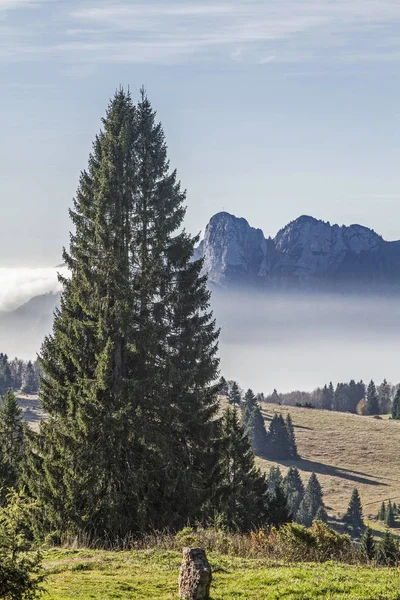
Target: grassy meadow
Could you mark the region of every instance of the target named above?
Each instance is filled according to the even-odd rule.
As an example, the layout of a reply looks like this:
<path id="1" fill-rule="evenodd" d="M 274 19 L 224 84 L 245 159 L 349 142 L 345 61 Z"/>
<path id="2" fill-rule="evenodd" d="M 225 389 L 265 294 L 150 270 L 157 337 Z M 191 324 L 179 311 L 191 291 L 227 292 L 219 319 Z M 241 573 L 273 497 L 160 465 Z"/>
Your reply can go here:
<path id="1" fill-rule="evenodd" d="M 210 554 L 209 558 L 213 571 L 212 600 L 284 600 L 341 599 L 396 600 L 400 598 L 400 569 L 363 567 L 359 565 L 343 565 L 334 563 L 281 565 L 268 562 L 264 560 L 239 558 L 214 554 Z M 117 552 L 74 550 L 51 550 L 45 555 L 45 567 L 48 574 L 45 597 L 49 600 L 150 600 L 175 600 L 177 596 L 177 581 L 181 559 L 179 552 L 145 551 Z"/>
<path id="2" fill-rule="evenodd" d="M 329 514 L 339 517 L 346 511 L 352 490 L 355 486 L 359 490 L 366 518 L 375 516 L 382 500 L 390 499 L 400 503 L 400 471 L 397 467 L 400 463 L 400 421 L 330 411 L 263 404 L 262 409 L 267 426 L 275 411 L 285 415 L 290 412 L 294 425 L 297 444 L 301 460 L 294 463 L 287 461 L 278 464 L 284 474 L 290 464 L 296 464 L 305 482 L 312 471 L 316 473 L 323 489 L 325 501 Z M 268 470 L 273 463 L 269 461 L 257 459 L 263 470 Z"/>

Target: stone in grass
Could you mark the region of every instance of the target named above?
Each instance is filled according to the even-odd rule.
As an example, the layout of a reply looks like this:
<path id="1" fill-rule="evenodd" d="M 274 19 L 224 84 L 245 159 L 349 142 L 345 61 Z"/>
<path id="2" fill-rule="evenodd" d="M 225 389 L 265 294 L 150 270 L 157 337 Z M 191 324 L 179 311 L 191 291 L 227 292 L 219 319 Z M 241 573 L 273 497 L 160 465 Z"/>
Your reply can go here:
<path id="1" fill-rule="evenodd" d="M 210 596 L 210 588 L 212 577 L 211 572 L 211 568 L 209 564 L 204 550 L 200 548 L 183 548 L 183 558 L 178 582 L 179 586 L 179 598 L 183 600 L 209 600 Z"/>

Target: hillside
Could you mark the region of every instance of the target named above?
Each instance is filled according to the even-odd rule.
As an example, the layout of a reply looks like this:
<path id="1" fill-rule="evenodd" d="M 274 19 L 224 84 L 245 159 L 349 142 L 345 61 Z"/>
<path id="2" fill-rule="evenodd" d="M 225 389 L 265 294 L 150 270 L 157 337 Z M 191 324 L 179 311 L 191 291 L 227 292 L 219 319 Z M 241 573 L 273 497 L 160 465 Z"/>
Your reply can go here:
<path id="1" fill-rule="evenodd" d="M 400 422 L 381 418 L 365 417 L 351 414 L 310 409 L 263 404 L 262 408 L 266 426 L 275 412 L 281 412 L 284 416 L 290 411 L 294 424 L 298 449 L 302 460 L 293 463 L 286 461 L 279 464 L 284 473 L 291 464 L 296 465 L 305 481 L 313 470 L 322 484 L 325 501 L 329 513 L 339 516 L 345 512 L 353 488 L 357 487 L 360 493 L 364 509 L 364 514 L 374 516 L 382 500 L 390 499 L 400 502 L 400 472 L 398 468 L 400 461 Z M 258 458 L 261 468 L 268 470 L 273 463 Z"/>

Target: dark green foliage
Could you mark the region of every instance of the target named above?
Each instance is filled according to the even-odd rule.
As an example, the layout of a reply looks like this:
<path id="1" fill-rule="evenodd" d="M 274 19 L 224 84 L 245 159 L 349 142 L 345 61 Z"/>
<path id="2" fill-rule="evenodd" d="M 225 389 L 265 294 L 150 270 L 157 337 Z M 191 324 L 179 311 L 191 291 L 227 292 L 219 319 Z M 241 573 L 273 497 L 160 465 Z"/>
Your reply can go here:
<path id="1" fill-rule="evenodd" d="M 277 485 L 283 485 L 283 477 L 280 469 L 279 466 L 271 466 L 270 470 L 269 471 L 267 479 L 268 491 L 273 493 Z"/>
<path id="2" fill-rule="evenodd" d="M 220 496 L 218 510 L 220 523 L 229 529 L 240 531 L 249 531 L 266 525 L 269 514 L 267 491 L 267 482 L 264 475 L 255 467 L 253 454 L 248 438 L 240 424 L 236 408 L 228 407 L 224 413 L 221 426 L 222 430 L 222 450 L 220 454 L 219 475 Z"/>
<path id="3" fill-rule="evenodd" d="M 242 424 L 247 435 L 251 443 L 253 451 L 257 456 L 265 456 L 267 449 L 267 435 L 260 407 L 252 390 L 248 389 L 245 395 L 242 412 Z"/>
<path id="4" fill-rule="evenodd" d="M 0 454 L 1 458 L 0 469 L 0 474 L 2 493 L 3 497 L 8 488 L 17 487 L 22 465 L 22 461 L 25 454 L 25 428 L 22 411 L 18 404 L 15 394 L 11 390 L 7 390 L 0 407 Z"/>
<path id="5" fill-rule="evenodd" d="M 304 495 L 304 486 L 301 479 L 298 469 L 294 467 L 290 467 L 283 481 L 284 490 L 287 497 L 288 506 L 291 513 L 295 520 L 299 507 Z"/>
<path id="6" fill-rule="evenodd" d="M 400 385 L 396 392 L 395 396 L 393 400 L 391 412 L 392 418 L 397 420 L 400 419 Z"/>
<path id="7" fill-rule="evenodd" d="M 386 516 L 386 506 L 384 501 L 383 501 L 377 515 L 378 519 L 384 521 Z"/>
<path id="8" fill-rule="evenodd" d="M 367 393 L 367 415 L 375 415 L 379 414 L 379 402 L 377 393 L 375 385 L 372 379 L 368 386 Z"/>
<path id="9" fill-rule="evenodd" d="M 285 422 L 289 437 L 290 451 L 290 456 L 295 460 L 299 459 L 299 458 L 295 436 L 294 428 L 292 420 L 290 413 L 288 413 Z"/>
<path id="10" fill-rule="evenodd" d="M 275 414 L 271 421 L 268 433 L 267 452 L 267 457 L 272 460 L 283 460 L 293 458 L 298 458 L 293 427 L 290 420 L 290 431 L 281 414 L 279 415 Z"/>
<path id="11" fill-rule="evenodd" d="M 395 522 L 393 506 L 391 502 L 391 500 L 389 500 L 385 514 L 385 516 L 384 520 L 387 527 L 391 528 L 395 526 Z"/>
<path id="12" fill-rule="evenodd" d="M 40 573 L 41 555 L 33 550 L 32 544 L 26 539 L 25 530 L 36 507 L 14 491 L 7 494 L 7 505 L 0 509 L 0 597 L 7 600 L 33 600 L 41 596 L 40 585 L 44 578 Z"/>
<path id="13" fill-rule="evenodd" d="M 383 537 L 377 548 L 377 556 L 380 563 L 391 566 L 396 565 L 399 557 L 399 550 L 398 545 L 395 540 L 393 536 L 388 529 L 386 529 Z"/>
<path id="14" fill-rule="evenodd" d="M 325 523 L 329 522 L 328 521 L 328 515 L 326 510 L 324 506 L 322 505 L 320 505 L 313 520 L 315 521 L 319 521 Z"/>
<path id="15" fill-rule="evenodd" d="M 239 406 L 241 403 L 241 396 L 240 392 L 239 387 L 236 381 L 232 381 L 231 389 L 229 395 L 229 401 L 231 404 Z"/>
<path id="16" fill-rule="evenodd" d="M 0 353 L 0 396 L 4 394 L 6 391 L 12 387 L 12 383 L 10 367 L 7 354 Z"/>
<path id="17" fill-rule="evenodd" d="M 222 376 L 221 375 L 219 382 L 219 393 L 222 395 L 228 395 L 228 385 L 226 379 Z"/>
<path id="18" fill-rule="evenodd" d="M 38 381 L 32 362 L 28 360 L 23 377 L 22 386 L 22 392 L 30 394 L 38 392 Z"/>
<path id="19" fill-rule="evenodd" d="M 321 487 L 316 475 L 312 473 L 307 484 L 302 502 L 301 503 L 296 518 L 302 524 L 306 526 L 310 526 L 315 518 L 319 508 L 323 505 L 323 496 Z"/>
<path id="20" fill-rule="evenodd" d="M 367 559 L 371 561 L 375 558 L 375 554 L 376 550 L 375 547 L 375 543 L 372 530 L 369 526 L 365 530 L 363 535 L 361 539 L 361 548 L 362 552 Z"/>
<path id="21" fill-rule="evenodd" d="M 288 505 L 287 498 L 283 486 L 282 481 L 276 479 L 274 489 L 268 491 L 268 524 L 278 527 L 293 520 L 292 514 Z"/>
<path id="22" fill-rule="evenodd" d="M 364 527 L 362 509 L 361 500 L 357 488 L 354 488 L 351 497 L 347 511 L 344 517 L 344 522 L 347 530 L 351 533 L 352 537 L 359 537 Z"/>
<path id="23" fill-rule="evenodd" d="M 87 170 L 82 173 L 71 217 L 74 227 L 69 249 L 63 256 L 71 277 L 61 279 L 63 287 L 60 309 L 56 312 L 52 334 L 45 339 L 40 358 L 44 373 L 41 382 L 41 400 L 50 420 L 42 424 L 26 468 L 25 478 L 31 494 L 41 502 L 49 530 L 70 535 L 85 531 L 87 535 L 115 537 L 151 529 L 177 528 L 203 517 L 204 507 L 212 503 L 216 490 L 218 385 L 214 385 L 219 364 L 216 357 L 218 333 L 209 306 L 210 294 L 201 275 L 202 261 L 191 261 L 196 240 L 182 230 L 185 197 L 175 171 L 170 172 L 163 130 L 144 92 L 136 107 L 128 94 L 119 90 L 109 105 L 101 133 L 96 137 Z"/>
<path id="24" fill-rule="evenodd" d="M 327 385 L 325 385 L 322 391 L 321 402 L 321 408 L 325 410 L 331 410 L 332 408 L 332 400 L 330 391 Z"/>

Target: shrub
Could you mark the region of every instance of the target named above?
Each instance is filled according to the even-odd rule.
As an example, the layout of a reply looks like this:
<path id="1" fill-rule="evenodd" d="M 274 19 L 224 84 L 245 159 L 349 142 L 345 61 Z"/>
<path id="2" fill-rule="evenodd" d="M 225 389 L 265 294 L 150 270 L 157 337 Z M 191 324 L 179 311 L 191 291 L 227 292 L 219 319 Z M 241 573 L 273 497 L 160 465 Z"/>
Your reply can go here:
<path id="1" fill-rule="evenodd" d="M 33 600 L 41 595 L 40 583 L 44 580 L 40 572 L 41 557 L 39 552 L 33 552 L 32 544 L 27 538 L 25 529 L 30 515 L 35 508 L 33 504 L 28 502 L 23 496 L 15 491 L 11 491 L 6 495 L 7 503 L 4 507 L 0 507 L 0 597 L 6 600 Z"/>
<path id="2" fill-rule="evenodd" d="M 342 560 L 351 558 L 353 548 L 349 536 L 338 533 L 320 521 L 314 521 L 310 528 L 294 523 L 284 525 L 279 532 L 278 536 L 282 554 L 285 559 L 297 561 L 310 561 L 323 562 L 329 560 Z"/>

